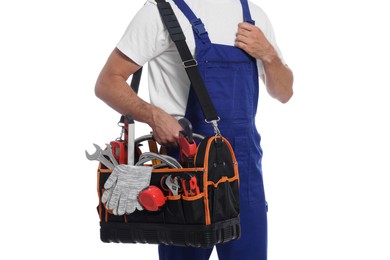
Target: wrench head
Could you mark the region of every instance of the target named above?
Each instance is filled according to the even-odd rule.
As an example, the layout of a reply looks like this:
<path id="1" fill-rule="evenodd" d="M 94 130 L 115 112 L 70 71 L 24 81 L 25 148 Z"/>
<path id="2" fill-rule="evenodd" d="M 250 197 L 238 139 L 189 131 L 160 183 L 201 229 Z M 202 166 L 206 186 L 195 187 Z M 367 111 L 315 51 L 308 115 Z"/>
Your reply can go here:
<path id="1" fill-rule="evenodd" d="M 110 144 L 106 144 L 106 148 L 107 149 L 103 150 L 102 154 L 108 156 L 110 156 L 112 153 L 112 148 Z"/>
<path id="2" fill-rule="evenodd" d="M 172 176 L 171 175 L 166 178 L 165 183 L 166 185 L 172 193 L 173 196 L 178 195 L 180 187 L 177 177 L 172 178 Z"/>
<path id="3" fill-rule="evenodd" d="M 117 167 L 118 163 L 115 158 L 112 152 L 112 146 L 110 144 L 106 144 L 106 149 L 101 153 L 104 155 L 108 156 L 111 161 L 115 167 L 116 165 Z"/>
<path id="4" fill-rule="evenodd" d="M 103 150 L 96 144 L 93 144 L 96 150 L 96 152 L 92 154 L 89 154 L 86 149 L 85 152 L 85 153 L 88 160 L 97 160 L 101 154 Z"/>

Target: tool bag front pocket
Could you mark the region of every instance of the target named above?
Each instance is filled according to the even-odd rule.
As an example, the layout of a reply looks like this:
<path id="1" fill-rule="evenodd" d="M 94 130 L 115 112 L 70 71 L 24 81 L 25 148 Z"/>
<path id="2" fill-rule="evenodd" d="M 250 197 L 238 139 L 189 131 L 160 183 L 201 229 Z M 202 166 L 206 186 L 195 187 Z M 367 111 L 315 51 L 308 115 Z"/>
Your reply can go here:
<path id="1" fill-rule="evenodd" d="M 189 197 L 185 196 L 182 196 L 183 208 L 184 214 L 186 221 L 186 223 L 191 225 L 198 224 L 205 224 L 204 196 L 204 192 L 194 196 Z"/>

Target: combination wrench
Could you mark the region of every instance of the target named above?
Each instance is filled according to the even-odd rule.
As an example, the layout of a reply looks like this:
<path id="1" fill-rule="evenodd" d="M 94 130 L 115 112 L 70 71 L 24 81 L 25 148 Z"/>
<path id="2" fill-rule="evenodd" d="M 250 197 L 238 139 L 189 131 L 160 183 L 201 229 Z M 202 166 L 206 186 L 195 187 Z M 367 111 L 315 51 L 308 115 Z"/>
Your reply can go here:
<path id="1" fill-rule="evenodd" d="M 96 152 L 92 154 L 89 154 L 86 150 L 85 152 L 87 159 L 92 160 L 96 160 L 100 162 L 104 165 L 111 170 L 113 170 L 115 166 L 108 160 L 104 157 L 104 151 L 96 144 L 92 144 L 95 146 L 96 150 Z M 110 148 L 110 150 L 109 153 L 111 150 Z"/>

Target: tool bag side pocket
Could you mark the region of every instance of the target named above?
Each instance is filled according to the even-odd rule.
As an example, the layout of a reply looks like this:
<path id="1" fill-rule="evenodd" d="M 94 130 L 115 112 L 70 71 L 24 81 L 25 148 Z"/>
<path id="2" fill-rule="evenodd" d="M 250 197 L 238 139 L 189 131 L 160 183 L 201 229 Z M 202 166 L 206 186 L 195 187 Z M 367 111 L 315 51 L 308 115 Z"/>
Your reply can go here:
<path id="1" fill-rule="evenodd" d="M 239 217 L 240 206 L 239 205 L 239 178 L 237 161 L 230 143 L 224 137 L 218 136 L 216 137 L 211 137 L 201 143 L 198 148 L 198 155 L 195 159 L 196 166 L 204 166 L 205 170 L 204 181 L 203 179 L 205 198 L 206 224 L 209 224 Z"/>
<path id="2" fill-rule="evenodd" d="M 218 183 L 209 182 L 208 189 L 210 216 L 211 222 L 214 223 L 228 219 L 236 218 L 239 214 L 239 202 L 238 183 L 238 179 L 234 178 L 224 178 Z"/>

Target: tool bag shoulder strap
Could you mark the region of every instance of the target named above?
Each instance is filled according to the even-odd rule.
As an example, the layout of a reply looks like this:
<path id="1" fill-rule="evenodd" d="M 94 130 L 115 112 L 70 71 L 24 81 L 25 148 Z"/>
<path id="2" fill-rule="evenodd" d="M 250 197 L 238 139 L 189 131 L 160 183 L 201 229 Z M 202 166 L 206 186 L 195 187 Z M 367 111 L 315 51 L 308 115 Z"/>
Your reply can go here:
<path id="1" fill-rule="evenodd" d="M 187 45 L 185 36 L 183 32 L 175 14 L 170 4 L 164 0 L 156 0 L 158 9 L 164 24 L 167 29 L 172 40 L 176 46 L 180 56 L 182 60 L 183 65 L 196 95 L 200 104 L 202 111 L 206 120 L 210 122 L 220 119 L 209 95 L 201 74 L 197 65 L 198 65 Z"/>

